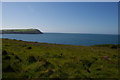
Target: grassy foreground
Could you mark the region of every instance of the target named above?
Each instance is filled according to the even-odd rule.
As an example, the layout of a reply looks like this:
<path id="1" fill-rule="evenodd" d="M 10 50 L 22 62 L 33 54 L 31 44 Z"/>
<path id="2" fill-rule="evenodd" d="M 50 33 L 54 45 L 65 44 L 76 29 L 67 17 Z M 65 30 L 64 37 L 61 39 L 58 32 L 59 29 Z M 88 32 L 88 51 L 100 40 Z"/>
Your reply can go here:
<path id="1" fill-rule="evenodd" d="M 118 78 L 118 50 L 117 45 L 105 45 L 87 46 L 79 46 L 73 45 L 53 44 L 44 43 L 32 42 L 28 42 L 19 40 L 3 39 L 2 40 L 2 52 L 3 68 L 2 66 L 3 72 L 3 78 L 47 78 Z"/>

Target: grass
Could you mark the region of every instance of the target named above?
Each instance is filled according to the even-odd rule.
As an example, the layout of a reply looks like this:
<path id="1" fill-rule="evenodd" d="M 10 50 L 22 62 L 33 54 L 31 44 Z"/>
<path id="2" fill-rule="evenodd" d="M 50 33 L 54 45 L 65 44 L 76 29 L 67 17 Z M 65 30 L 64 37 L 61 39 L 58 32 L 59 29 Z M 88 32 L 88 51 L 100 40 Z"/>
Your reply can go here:
<path id="1" fill-rule="evenodd" d="M 43 32 L 41 32 L 37 29 L 7 29 L 9 30 L 5 29 L 7 30 L 0 30 L 0 35 L 1 33 L 4 34 L 39 34 Z"/>
<path id="2" fill-rule="evenodd" d="M 11 29 L 7 30 L 8 29 L 4 30 L 0 30 L 1 31 L 16 31 L 14 32 L 20 31 L 22 32 L 27 31 L 36 31 L 36 29 Z"/>
<path id="3" fill-rule="evenodd" d="M 2 60 L 3 65 L 2 69 L 3 69 L 2 77 L 5 78 L 26 78 L 30 79 L 35 78 L 91 78 L 89 79 L 96 78 L 118 78 L 118 48 L 120 48 L 116 45 L 108 44 L 110 45 L 105 45 L 85 46 L 70 45 L 58 44 L 50 44 L 46 43 L 30 42 L 18 40 L 4 39 L 2 39 Z"/>

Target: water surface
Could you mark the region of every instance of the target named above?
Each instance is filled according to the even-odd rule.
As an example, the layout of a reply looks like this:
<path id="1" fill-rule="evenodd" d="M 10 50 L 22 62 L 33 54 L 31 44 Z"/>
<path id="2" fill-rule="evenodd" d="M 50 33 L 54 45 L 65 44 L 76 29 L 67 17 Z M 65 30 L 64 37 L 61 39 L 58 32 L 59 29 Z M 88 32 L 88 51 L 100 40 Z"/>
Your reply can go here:
<path id="1" fill-rule="evenodd" d="M 64 44 L 79 45 L 88 46 L 92 45 L 105 44 L 117 44 L 118 42 L 118 37 L 117 35 L 113 35 L 97 34 L 76 34 L 60 33 L 46 33 L 42 34 L 3 34 L 2 37 L 3 38 L 15 39 L 20 40 L 26 41 L 41 42 L 49 43 Z"/>

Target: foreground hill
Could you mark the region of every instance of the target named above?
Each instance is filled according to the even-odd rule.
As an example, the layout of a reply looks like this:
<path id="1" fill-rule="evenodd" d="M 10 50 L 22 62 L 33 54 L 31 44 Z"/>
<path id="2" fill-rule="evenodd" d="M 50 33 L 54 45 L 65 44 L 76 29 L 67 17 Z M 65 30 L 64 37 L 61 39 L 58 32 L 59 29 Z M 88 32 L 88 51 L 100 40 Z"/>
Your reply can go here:
<path id="1" fill-rule="evenodd" d="M 0 30 L 0 34 L 42 34 L 42 32 L 37 29 L 11 29 L 7 30 Z"/>
<path id="2" fill-rule="evenodd" d="M 2 39 L 2 57 L 3 65 L 2 69 L 3 69 L 2 77 L 5 78 L 15 78 L 19 79 L 24 78 L 30 78 L 28 79 L 35 78 L 35 79 L 42 78 L 86 78 L 88 80 L 87 78 L 101 78 L 100 80 L 103 80 L 107 78 L 113 78 L 113 80 L 116 80 L 118 77 L 118 49 L 117 45 L 113 45 L 89 46 L 78 46 L 74 45 L 54 44 L 42 43 L 34 42 L 30 42 L 18 40 L 4 39 Z M 14 80 L 16 79 L 11 79 Z"/>

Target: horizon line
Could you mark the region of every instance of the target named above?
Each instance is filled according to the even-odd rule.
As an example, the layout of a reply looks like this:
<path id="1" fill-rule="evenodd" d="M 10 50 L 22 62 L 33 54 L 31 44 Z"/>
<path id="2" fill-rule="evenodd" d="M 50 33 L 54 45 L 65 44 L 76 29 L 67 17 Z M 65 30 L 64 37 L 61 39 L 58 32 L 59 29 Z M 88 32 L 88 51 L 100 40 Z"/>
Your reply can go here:
<path id="1" fill-rule="evenodd" d="M 112 35 L 116 35 L 120 34 L 119 32 L 115 33 L 91 33 L 87 32 L 89 33 L 85 32 L 55 32 L 43 31 L 41 29 L 37 28 L 7 28 L 9 29 L 4 28 L 0 28 L 0 30 L 13 30 L 11 29 L 15 30 L 20 29 L 18 30 L 25 29 L 37 29 L 42 32 L 45 33 L 65 33 L 72 34 L 70 33 L 75 34 L 101 34 Z"/>
<path id="2" fill-rule="evenodd" d="M 112 35 L 118 35 L 118 33 L 116 34 L 102 33 L 86 33 L 74 32 L 43 32 L 46 33 L 61 33 L 65 34 L 63 33 L 68 34 L 99 34 Z"/>

